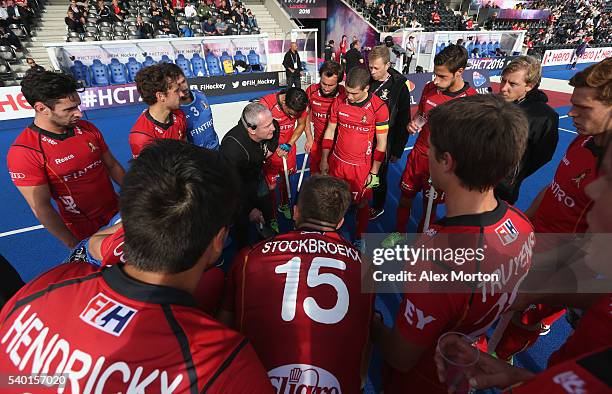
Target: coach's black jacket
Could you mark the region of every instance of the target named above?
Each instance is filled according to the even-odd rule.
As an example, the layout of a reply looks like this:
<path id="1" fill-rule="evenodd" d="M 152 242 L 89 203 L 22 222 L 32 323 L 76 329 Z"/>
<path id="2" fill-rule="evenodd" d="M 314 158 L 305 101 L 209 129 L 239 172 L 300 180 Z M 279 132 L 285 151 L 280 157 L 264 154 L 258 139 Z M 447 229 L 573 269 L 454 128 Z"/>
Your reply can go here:
<path id="1" fill-rule="evenodd" d="M 242 185 L 242 204 L 241 211 L 248 213 L 257 205 L 258 196 L 258 192 L 264 181 L 262 168 L 265 160 L 267 152 L 275 152 L 278 146 L 278 141 L 280 133 L 280 128 L 278 122 L 274 120 L 275 130 L 272 139 L 259 142 L 254 141 L 249 137 L 248 132 L 240 120 L 237 125 L 233 128 L 223 137 L 220 148 L 220 153 L 229 165 L 233 166 L 237 172 Z"/>
<path id="2" fill-rule="evenodd" d="M 516 174 L 512 174 L 502 181 L 495 189 L 495 194 L 504 200 L 513 204 L 518 200 L 520 188 L 522 181 L 531 175 L 551 160 L 555 152 L 559 136 L 558 132 L 559 120 L 559 115 L 547 104 L 548 100 L 547 95 L 536 87 L 529 92 L 523 100 L 517 103 L 526 115 L 529 122 L 529 134 L 526 149 Z"/>
<path id="3" fill-rule="evenodd" d="M 385 82 L 383 86 L 380 86 L 380 82 L 371 80 L 370 85 L 370 91 L 373 92 L 387 104 L 389 112 L 389 129 L 387 137 L 387 159 L 392 155 L 401 158 L 409 136 L 407 128 L 411 118 L 410 109 L 410 92 L 407 85 L 407 78 L 394 69 L 390 68 L 388 71 L 390 75 L 389 80 Z"/>

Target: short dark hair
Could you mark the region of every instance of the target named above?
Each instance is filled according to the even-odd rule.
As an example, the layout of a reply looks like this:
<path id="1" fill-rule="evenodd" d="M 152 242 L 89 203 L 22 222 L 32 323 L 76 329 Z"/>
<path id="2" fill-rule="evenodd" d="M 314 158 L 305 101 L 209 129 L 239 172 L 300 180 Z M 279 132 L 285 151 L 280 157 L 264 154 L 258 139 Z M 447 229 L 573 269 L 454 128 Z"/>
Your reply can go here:
<path id="1" fill-rule="evenodd" d="M 176 64 L 163 62 L 146 67 L 140 70 L 136 75 L 135 81 L 137 86 L 137 89 L 142 99 L 146 104 L 151 105 L 155 104 L 157 101 L 156 93 L 161 92 L 166 93 L 170 87 L 171 84 L 176 82 L 180 77 L 184 75 L 182 70 Z"/>
<path id="2" fill-rule="evenodd" d="M 301 113 L 305 110 L 308 104 L 308 98 L 305 91 L 299 88 L 292 87 L 285 91 L 285 103 L 289 109 Z"/>
<path id="3" fill-rule="evenodd" d="M 61 99 L 75 95 L 79 87 L 75 78 L 70 75 L 48 71 L 42 71 L 35 73 L 27 73 L 25 77 L 21 82 L 21 91 L 27 101 L 33 108 L 36 102 L 40 102 L 53 110 L 56 103 Z"/>
<path id="4" fill-rule="evenodd" d="M 297 204 L 303 221 L 313 220 L 336 224 L 340 222 L 345 215 L 351 203 L 351 196 L 348 184 L 343 180 L 327 175 L 316 174 L 307 179 L 302 186 Z"/>
<path id="5" fill-rule="evenodd" d="M 460 45 L 451 44 L 445 47 L 442 51 L 435 55 L 434 60 L 434 65 L 439 66 L 446 66 L 451 73 L 454 73 L 461 68 L 465 69 L 467 66 L 468 54 L 466 48 Z"/>
<path id="6" fill-rule="evenodd" d="M 333 77 L 334 75 L 338 76 L 338 81 L 341 82 L 342 78 L 342 66 L 337 62 L 331 60 L 324 62 L 319 70 L 320 77 L 326 76 L 327 77 Z"/>
<path id="7" fill-rule="evenodd" d="M 466 188 L 483 192 L 494 187 L 517 167 L 526 147 L 529 125 L 523 111 L 513 103 L 506 103 L 502 98 L 495 95 L 473 95 L 452 100 L 433 109 L 429 112 L 430 142 L 435 149 L 436 160 L 442 160 L 444 152 L 448 152 L 456 162 L 455 174 Z"/>
<path id="8" fill-rule="evenodd" d="M 120 209 L 125 236 L 124 251 L 128 262 L 143 271 L 163 273 L 176 273 L 185 271 L 193 267 L 222 228 L 230 225 L 238 206 L 238 186 L 235 173 L 224 161 L 218 152 L 201 148 L 189 143 L 170 139 L 161 139 L 150 144 L 142 151 L 137 159 L 131 162 L 131 167 L 124 177 L 120 194 Z"/>
<path id="9" fill-rule="evenodd" d="M 364 89 L 365 87 L 369 85 L 370 79 L 370 75 L 369 71 L 362 67 L 357 66 L 352 68 L 349 72 L 347 76 L 346 82 L 346 86 L 352 88 Z"/>

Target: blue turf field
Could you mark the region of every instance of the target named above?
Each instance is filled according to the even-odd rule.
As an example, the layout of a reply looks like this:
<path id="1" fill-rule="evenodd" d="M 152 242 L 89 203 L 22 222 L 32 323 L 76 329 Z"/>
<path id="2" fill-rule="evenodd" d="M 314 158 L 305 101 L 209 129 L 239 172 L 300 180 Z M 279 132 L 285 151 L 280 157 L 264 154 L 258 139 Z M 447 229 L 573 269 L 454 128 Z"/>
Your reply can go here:
<path id="1" fill-rule="evenodd" d="M 23 129 L 25 122 L 4 122 L 0 135 L 0 197 L 3 202 L 0 207 L 0 251 L 17 269 L 26 282 L 37 275 L 62 261 L 68 255 L 68 250 L 42 228 L 15 234 L 6 233 L 34 226 L 39 224 L 25 202 L 11 182 L 6 165 L 6 154 L 10 145 Z M 116 109 L 93 111 L 87 115 L 103 133 L 107 143 L 120 162 L 126 167 L 130 156 L 128 141 L 128 133 L 143 107 L 134 106 L 127 109 Z M 565 116 L 570 107 L 561 107 L 556 110 L 561 115 L 559 143 L 553 160 L 524 182 L 521 191 L 521 196 L 517 204 L 520 209 L 526 209 L 537 194 L 552 179 L 554 172 L 568 145 L 576 136 L 571 119 Z M 540 339 L 533 348 L 518 357 L 518 364 L 535 371 L 544 368 L 549 355 L 560 346 L 569 333 L 569 327 L 564 319 L 560 319 L 553 327 L 550 334 Z M 408 147 L 399 163 L 392 165 L 389 171 L 389 192 L 384 215 L 369 224 L 369 232 L 385 232 L 393 229 L 399 191 L 398 185 L 409 151 Z M 399 303 L 399 297 L 386 295 L 377 299 L 376 306 L 384 315 L 385 320 L 389 325 L 392 321 Z M 574 73 L 561 69 L 552 70 L 550 77 L 566 80 Z M 414 205 L 413 218 L 420 218 L 422 203 L 417 200 Z M 374 373 L 368 387 L 377 386 L 377 378 Z M 414 231 L 417 225 L 412 219 L 409 230 Z M 409 141 L 409 148 L 414 142 L 414 136 Z M 378 364 L 374 356 L 373 368 Z M 297 160 L 300 169 L 301 157 Z M 297 176 L 292 181 L 295 187 Z M 287 228 L 289 223 L 280 223 Z"/>

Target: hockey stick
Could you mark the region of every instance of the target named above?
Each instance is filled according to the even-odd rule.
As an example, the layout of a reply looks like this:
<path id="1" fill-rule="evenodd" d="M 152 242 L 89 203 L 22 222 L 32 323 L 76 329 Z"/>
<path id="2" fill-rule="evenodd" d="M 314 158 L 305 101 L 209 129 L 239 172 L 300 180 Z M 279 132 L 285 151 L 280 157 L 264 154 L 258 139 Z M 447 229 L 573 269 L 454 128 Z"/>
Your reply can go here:
<path id="1" fill-rule="evenodd" d="M 296 193 L 296 197 L 300 190 L 303 179 L 307 161 L 308 161 L 309 153 L 305 153 L 303 160 L 301 171 L 298 182 Z"/>
<path id="2" fill-rule="evenodd" d="M 494 353 L 499 343 L 500 342 L 507 327 L 514 315 L 514 311 L 509 311 L 504 313 L 501 317 L 499 322 L 496 327 L 488 342 L 488 353 L 490 354 Z"/>
<path id="3" fill-rule="evenodd" d="M 286 187 L 289 204 L 291 204 L 291 199 L 292 199 L 290 186 L 288 169 L 286 157 L 284 155 L 282 158 Z"/>
<path id="4" fill-rule="evenodd" d="M 425 232 L 429 229 L 429 225 L 433 206 L 433 203 L 435 190 L 430 178 L 429 182 L 430 184 L 428 201 L 426 213 L 424 226 L 423 228 L 423 232 Z"/>

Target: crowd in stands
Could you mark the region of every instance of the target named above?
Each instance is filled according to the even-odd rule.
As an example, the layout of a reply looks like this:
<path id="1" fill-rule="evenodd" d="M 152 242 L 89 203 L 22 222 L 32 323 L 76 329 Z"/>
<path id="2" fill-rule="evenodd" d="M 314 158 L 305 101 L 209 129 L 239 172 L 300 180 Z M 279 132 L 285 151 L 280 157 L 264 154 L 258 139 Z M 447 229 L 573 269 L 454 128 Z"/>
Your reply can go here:
<path id="1" fill-rule="evenodd" d="M 27 50 L 24 47 L 24 42 L 29 41 L 32 35 L 32 30 L 35 28 L 37 19 L 42 11 L 44 3 L 43 0 L 2 0 L 0 3 L 0 86 L 3 86 L 11 81 L 24 76 L 29 67 L 21 61 L 26 59 Z"/>
<path id="2" fill-rule="evenodd" d="M 71 0 L 65 20 L 68 31 L 67 41 L 85 41 L 108 40 L 141 39 L 167 37 L 194 37 L 247 34 L 259 34 L 259 28 L 254 14 L 239 1 L 228 2 L 223 0 L 217 5 L 213 0 L 200 0 L 199 3 L 180 0 L 112 0 L 112 2 L 98 0 L 95 5 L 88 0 L 81 2 Z"/>

